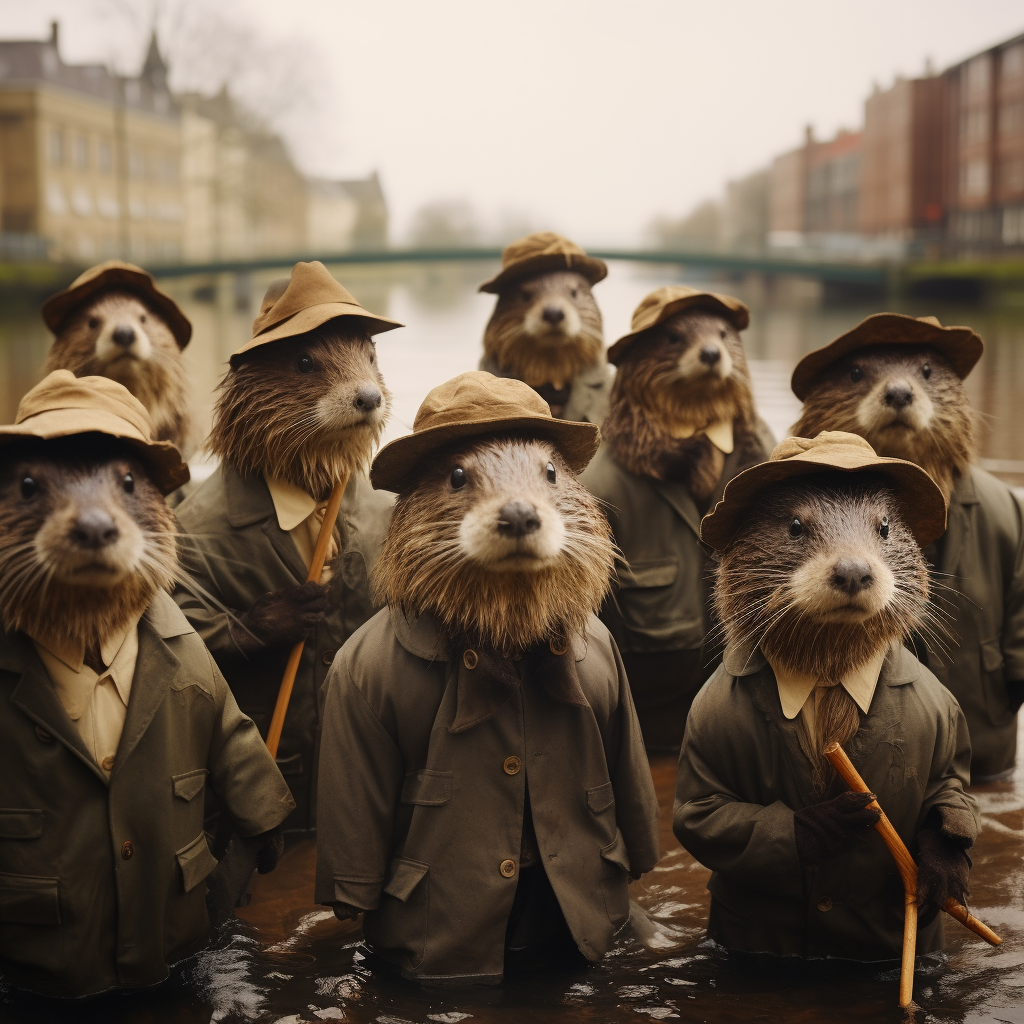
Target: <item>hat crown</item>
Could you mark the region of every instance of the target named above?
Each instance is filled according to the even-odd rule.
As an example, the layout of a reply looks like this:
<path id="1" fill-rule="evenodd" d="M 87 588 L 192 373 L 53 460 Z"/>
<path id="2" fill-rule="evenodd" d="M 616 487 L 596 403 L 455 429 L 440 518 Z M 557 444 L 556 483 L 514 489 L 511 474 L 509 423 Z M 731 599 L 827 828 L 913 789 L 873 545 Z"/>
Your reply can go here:
<path id="1" fill-rule="evenodd" d="M 95 265 L 87 269 L 76 278 L 69 287 L 69 290 L 77 288 L 110 271 L 121 271 L 130 276 L 138 275 L 148 284 L 153 285 L 153 278 L 151 274 L 139 266 L 117 259 L 111 259 Z"/>
<path id="2" fill-rule="evenodd" d="M 21 398 L 14 423 L 21 424 L 36 416 L 59 410 L 77 410 L 102 411 L 120 420 L 126 425 L 128 433 L 137 433 L 147 442 L 152 441 L 152 423 L 145 406 L 121 384 L 103 376 L 76 377 L 70 370 L 54 370 Z"/>
<path id="3" fill-rule="evenodd" d="M 337 303 L 359 306 L 353 296 L 335 279 L 320 261 L 295 263 L 287 287 L 277 296 L 274 283 L 268 290 L 252 328 L 253 338 L 297 313 L 312 306 Z"/>
<path id="4" fill-rule="evenodd" d="M 413 430 L 418 433 L 428 429 L 462 423 L 483 417 L 487 420 L 520 418 L 526 416 L 552 418 L 548 404 L 528 385 L 516 379 L 496 377 L 484 371 L 468 371 L 432 389 L 423 400 L 415 418 Z"/>
<path id="5" fill-rule="evenodd" d="M 502 254 L 502 266 L 506 268 L 517 263 L 540 256 L 563 255 L 567 256 L 567 267 L 571 265 L 571 256 L 586 256 L 586 252 L 578 245 L 554 232 L 544 231 L 531 234 L 515 241 L 506 246 Z"/>
<path id="6" fill-rule="evenodd" d="M 847 450 L 851 454 L 874 458 L 877 454 L 867 440 L 858 435 L 842 431 L 821 431 L 815 438 L 789 437 L 780 442 L 772 451 L 769 461 L 784 461 L 811 452 L 822 454 L 826 452 Z"/>

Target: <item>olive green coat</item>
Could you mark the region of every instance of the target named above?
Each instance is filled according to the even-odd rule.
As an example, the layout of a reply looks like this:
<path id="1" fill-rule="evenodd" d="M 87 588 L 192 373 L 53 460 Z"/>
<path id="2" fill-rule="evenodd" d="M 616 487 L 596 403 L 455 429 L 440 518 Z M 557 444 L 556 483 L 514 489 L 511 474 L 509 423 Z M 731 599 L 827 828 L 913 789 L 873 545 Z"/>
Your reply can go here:
<path id="1" fill-rule="evenodd" d="M 264 594 L 304 583 L 308 571 L 290 535 L 280 528 L 270 493 L 262 477 L 244 477 L 222 465 L 175 510 L 188 537 L 182 547 L 182 561 L 193 582 L 179 587 L 174 598 L 211 651 L 242 710 L 254 720 L 263 736 L 267 734 L 289 650 L 272 651 L 248 662 L 231 637 L 230 616 L 241 616 Z M 365 475 L 353 475 L 344 495 L 338 520 L 341 541 L 340 554 L 333 564 L 327 613 L 304 647 L 278 752 L 278 762 L 298 806 L 286 827 L 315 828 L 316 745 L 319 732 L 318 694 L 336 651 L 375 611 L 367 576 L 378 554 L 389 523 L 393 495 L 372 489 Z"/>
<path id="2" fill-rule="evenodd" d="M 629 916 L 628 878 L 650 870 L 659 858 L 657 802 L 621 660 L 605 628 L 592 616 L 585 641 L 570 647 L 585 702 L 570 704 L 554 699 L 518 661 L 515 688 L 502 690 L 476 669 L 439 657 L 437 627 L 428 615 L 411 622 L 385 608 L 344 646 L 328 677 L 321 753 L 316 901 L 325 904 L 344 903 L 363 910 L 366 941 L 410 978 L 497 982 L 502 978 L 506 926 L 516 890 L 527 781 L 539 854 L 574 940 L 587 959 L 598 960 Z M 457 733 L 449 730 L 469 701 L 488 713 Z"/>
<path id="3" fill-rule="evenodd" d="M 602 355 L 601 361 L 582 370 L 572 381 L 569 397 L 560 419 L 601 424 L 607 413 L 613 373 Z M 483 357 L 478 368 L 499 377 L 508 377 L 513 376 L 502 370 L 493 358 Z"/>
<path id="4" fill-rule="evenodd" d="M 712 895 L 708 935 L 732 949 L 790 955 L 874 960 L 899 958 L 902 946 L 903 888 L 893 860 L 875 829 L 868 829 L 841 854 L 812 869 L 801 869 L 795 841 L 794 811 L 846 790 L 836 775 L 823 796 L 813 794 L 810 762 L 798 743 L 798 721 L 784 718 L 773 672 L 758 651 L 746 666 L 728 650 L 724 662 L 695 699 L 687 724 L 681 752 L 674 813 L 674 831 L 682 846 L 713 872 L 708 887 Z M 917 832 L 931 808 L 938 808 L 944 829 L 970 843 L 980 827 L 973 799 L 964 792 L 969 776 L 970 746 L 965 719 L 952 696 L 908 650 L 895 646 L 885 660 L 868 714 L 845 749 L 913 855 L 917 850 Z M 943 944 L 941 916 L 918 931 L 917 953 L 931 952 Z"/>
<path id="5" fill-rule="evenodd" d="M 138 625 L 138 653 L 124 727 L 109 780 L 91 756 L 60 701 L 31 642 L 22 634 L 0 635 L 0 968 L 4 980 L 51 996 L 78 997 L 114 989 L 150 986 L 164 980 L 171 965 L 206 945 L 209 930 L 203 881 L 216 864 L 203 831 L 204 791 L 207 783 L 217 792 L 244 837 L 255 835 L 280 825 L 293 806 L 288 790 L 250 719 L 242 715 L 204 645 L 168 595 L 156 596 Z"/>
<path id="6" fill-rule="evenodd" d="M 949 653 L 934 649 L 927 654 L 928 666 L 957 699 L 963 709 L 970 731 L 972 750 L 971 770 L 975 777 L 997 774 L 1013 767 L 1016 753 L 1017 722 L 1006 683 L 1024 681 L 1024 529 L 1021 505 L 1005 484 L 975 466 L 955 483 L 949 506 L 947 531 L 941 541 L 934 596 L 937 607 L 951 616 L 947 629 L 955 638 L 944 641 Z M 945 632 L 941 619 L 937 624 L 941 633 Z"/>

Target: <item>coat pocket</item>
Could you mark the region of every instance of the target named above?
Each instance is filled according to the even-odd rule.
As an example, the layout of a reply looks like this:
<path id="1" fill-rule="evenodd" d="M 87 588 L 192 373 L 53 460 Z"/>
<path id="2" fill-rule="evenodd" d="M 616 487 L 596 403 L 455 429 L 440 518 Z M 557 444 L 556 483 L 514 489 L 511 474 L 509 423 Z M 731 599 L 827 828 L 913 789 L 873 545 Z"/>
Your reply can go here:
<path id="1" fill-rule="evenodd" d="M 608 783 L 595 787 L 591 788 L 587 790 L 587 800 L 589 808 L 594 814 L 599 814 L 608 809 L 614 807 L 615 799 L 614 795 L 613 784 L 609 781 Z"/>
<path id="2" fill-rule="evenodd" d="M 43 825 L 43 811 L 38 809 L 14 809 L 0 808 L 0 839 L 33 839 L 38 838 L 42 835 Z"/>
<path id="3" fill-rule="evenodd" d="M 430 893 L 428 864 L 405 857 L 396 857 L 391 862 L 389 876 L 377 909 L 367 912 L 363 922 L 364 936 L 371 945 L 387 952 L 387 957 L 408 970 L 414 970 L 422 964 L 425 955 Z"/>
<path id="4" fill-rule="evenodd" d="M 387 883 L 382 891 L 402 902 L 407 901 L 429 870 L 429 865 L 423 862 L 401 857 L 392 859 L 391 868 L 391 873 Z"/>
<path id="5" fill-rule="evenodd" d="M 174 796 L 187 801 L 191 801 L 204 790 L 206 781 L 207 769 L 203 768 L 171 777 Z"/>
<path id="6" fill-rule="evenodd" d="M 1000 637 L 980 642 L 979 653 L 981 673 L 981 696 L 984 703 L 984 710 L 991 724 L 997 727 L 1005 726 L 1015 717 L 1010 708 L 1009 695 L 1004 680 L 1004 661 Z"/>
<path id="7" fill-rule="evenodd" d="M 189 892 L 202 882 L 216 866 L 218 862 L 209 849 L 205 834 L 201 832 L 193 841 L 175 853 L 176 858 L 182 873 L 184 891 Z"/>
<path id="8" fill-rule="evenodd" d="M 452 784 L 452 772 L 443 772 L 424 769 L 406 774 L 401 796 L 402 803 L 407 804 L 429 806 L 442 806 L 450 800 Z"/>
<path id="9" fill-rule="evenodd" d="M 615 838 L 612 843 L 602 848 L 600 852 L 602 860 L 601 887 L 608 917 L 614 929 L 618 931 L 629 919 L 629 897 L 628 884 L 629 860 L 625 842 L 620 831 L 617 830 Z"/>
<path id="10" fill-rule="evenodd" d="M 704 630 L 703 614 L 699 601 L 679 592 L 680 560 L 675 557 L 632 562 L 619 571 L 616 599 L 626 633 L 627 650 L 695 649 L 701 646 Z"/>
<path id="11" fill-rule="evenodd" d="M 0 922 L 12 924 L 55 926 L 60 924 L 60 920 L 57 878 L 0 873 Z"/>

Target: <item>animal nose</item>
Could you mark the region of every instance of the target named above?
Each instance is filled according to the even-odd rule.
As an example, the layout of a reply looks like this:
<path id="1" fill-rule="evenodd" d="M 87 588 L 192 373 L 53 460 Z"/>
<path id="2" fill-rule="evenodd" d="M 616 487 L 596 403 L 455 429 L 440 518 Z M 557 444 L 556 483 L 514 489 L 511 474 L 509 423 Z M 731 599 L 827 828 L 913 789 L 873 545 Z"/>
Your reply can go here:
<path id="1" fill-rule="evenodd" d="M 506 536 L 517 538 L 525 536 L 539 529 L 541 524 L 540 517 L 535 506 L 523 500 L 515 500 L 504 505 L 499 512 L 498 532 Z"/>
<path id="2" fill-rule="evenodd" d="M 111 515 L 103 509 L 91 508 L 80 512 L 75 521 L 71 531 L 71 538 L 79 547 L 90 549 L 100 549 L 116 542 L 119 537 L 119 531 Z"/>
<path id="3" fill-rule="evenodd" d="M 713 345 L 706 345 L 700 350 L 699 359 L 701 362 L 709 367 L 716 365 L 721 360 L 721 352 L 719 348 Z"/>
<path id="4" fill-rule="evenodd" d="M 136 335 L 133 326 L 121 324 L 116 327 L 112 333 L 112 339 L 114 343 L 124 348 L 128 348 L 134 343 Z"/>
<path id="5" fill-rule="evenodd" d="M 853 597 L 862 590 L 868 589 L 873 584 L 873 577 L 868 563 L 864 559 L 842 558 L 834 565 L 831 585 Z"/>
<path id="6" fill-rule="evenodd" d="M 898 410 L 902 409 L 912 403 L 913 399 L 913 391 L 909 385 L 902 383 L 896 383 L 888 386 L 885 393 L 885 403 L 890 406 Z"/>
<path id="7" fill-rule="evenodd" d="M 361 411 L 368 412 L 375 410 L 381 405 L 382 399 L 382 394 L 379 388 L 365 383 L 358 388 L 354 402 L 355 407 Z"/>
<path id="8" fill-rule="evenodd" d="M 542 316 L 545 322 L 553 326 L 559 324 L 564 320 L 565 316 L 564 310 L 557 306 L 546 306 L 543 311 Z"/>

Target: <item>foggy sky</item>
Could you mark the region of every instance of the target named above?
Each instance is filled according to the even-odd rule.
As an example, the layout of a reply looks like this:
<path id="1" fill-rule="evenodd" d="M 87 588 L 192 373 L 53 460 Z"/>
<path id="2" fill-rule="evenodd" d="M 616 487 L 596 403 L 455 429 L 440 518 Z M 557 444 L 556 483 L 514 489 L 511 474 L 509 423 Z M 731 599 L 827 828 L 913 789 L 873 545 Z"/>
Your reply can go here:
<path id="1" fill-rule="evenodd" d="M 527 217 L 536 227 L 556 227 L 586 244 L 636 244 L 649 220 L 657 214 L 678 215 L 720 190 L 726 179 L 753 170 L 775 154 L 799 143 L 808 122 L 824 137 L 841 126 L 857 127 L 873 80 L 887 87 L 897 74 L 918 75 L 929 57 L 938 69 L 1024 30 L 1024 7 L 1019 0 L 863 0 L 856 4 L 806 0 L 740 0 L 697 3 L 686 0 L 519 0 L 513 3 L 484 0 L 238 0 L 220 5 L 270 38 L 305 41 L 315 55 L 317 102 L 289 117 L 286 134 L 304 170 L 351 177 L 379 168 L 393 215 L 393 238 L 399 242 L 415 208 L 436 199 L 466 199 L 493 223 L 507 211 Z M 112 12 L 132 5 L 145 14 L 162 0 L 109 0 L 100 19 L 88 0 L 0 0 L 0 36 L 44 36 L 52 16 L 62 21 L 62 51 L 66 59 L 108 58 L 112 48 L 129 57 L 140 42 Z"/>

